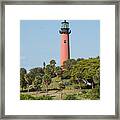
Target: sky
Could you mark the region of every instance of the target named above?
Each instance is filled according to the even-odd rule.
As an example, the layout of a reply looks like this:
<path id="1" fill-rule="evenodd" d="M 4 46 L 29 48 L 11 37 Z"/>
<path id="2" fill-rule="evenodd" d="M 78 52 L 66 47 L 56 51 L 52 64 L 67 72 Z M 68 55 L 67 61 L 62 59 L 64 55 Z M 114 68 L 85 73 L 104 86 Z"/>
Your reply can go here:
<path id="1" fill-rule="evenodd" d="M 28 70 L 29 70 L 36 67 L 43 67 L 43 62 L 44 62 L 49 65 L 49 61 L 52 59 L 54 59 L 56 61 L 57 65 L 60 65 L 60 47 L 61 35 L 59 32 L 61 26 L 61 22 L 64 20 L 21 20 L 20 23 L 20 67 L 24 68 Z M 70 58 L 72 59 L 83 58 L 96 57 L 100 55 L 100 21 L 98 20 L 66 20 L 70 23 L 69 24 L 71 30 L 70 39 L 69 37 L 70 45 Z"/>

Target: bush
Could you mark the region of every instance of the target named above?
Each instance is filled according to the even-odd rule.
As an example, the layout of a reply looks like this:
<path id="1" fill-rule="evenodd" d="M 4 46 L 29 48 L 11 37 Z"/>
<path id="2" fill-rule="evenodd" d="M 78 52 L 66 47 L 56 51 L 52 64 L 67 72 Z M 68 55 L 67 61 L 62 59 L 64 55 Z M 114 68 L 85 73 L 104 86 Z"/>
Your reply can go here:
<path id="1" fill-rule="evenodd" d="M 71 94 L 73 95 L 66 95 L 64 99 L 67 100 L 77 100 L 76 96 L 74 95 L 76 94 Z"/>
<path id="2" fill-rule="evenodd" d="M 81 100 L 85 99 L 92 100 L 96 100 L 100 99 L 100 93 L 99 89 L 89 89 L 82 91 L 82 93 L 77 95 L 77 98 Z"/>
<path id="3" fill-rule="evenodd" d="M 20 100 L 50 100 L 54 99 L 50 96 L 44 96 L 46 95 L 35 97 L 31 95 L 25 94 L 20 94 Z"/>
<path id="4" fill-rule="evenodd" d="M 80 89 L 80 86 L 76 85 L 75 87 L 74 85 L 74 89 Z"/>
<path id="5" fill-rule="evenodd" d="M 52 96 L 47 96 L 43 95 L 43 96 L 36 97 L 36 100 L 52 100 L 53 99 Z"/>
<path id="6" fill-rule="evenodd" d="M 32 96 L 27 94 L 20 94 L 20 100 L 35 100 L 35 97 Z"/>

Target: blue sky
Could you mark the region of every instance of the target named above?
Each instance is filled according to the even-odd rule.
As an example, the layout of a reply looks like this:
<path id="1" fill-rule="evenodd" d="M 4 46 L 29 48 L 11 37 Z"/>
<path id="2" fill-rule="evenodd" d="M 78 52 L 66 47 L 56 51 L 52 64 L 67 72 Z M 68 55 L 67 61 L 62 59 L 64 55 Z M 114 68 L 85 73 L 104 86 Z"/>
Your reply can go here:
<path id="1" fill-rule="evenodd" d="M 35 67 L 42 67 L 44 61 L 47 65 L 51 59 L 55 59 L 58 66 L 59 64 L 60 66 L 60 37 L 61 39 L 59 32 L 61 25 L 62 20 L 21 20 L 20 23 L 20 67 L 23 67 L 27 69 L 28 70 Z M 72 31 L 70 35 L 70 54 L 71 58 L 77 59 L 78 58 L 84 58 L 95 57 L 100 55 L 100 21 L 98 20 L 68 20 L 68 23 L 69 21 L 71 31 Z"/>

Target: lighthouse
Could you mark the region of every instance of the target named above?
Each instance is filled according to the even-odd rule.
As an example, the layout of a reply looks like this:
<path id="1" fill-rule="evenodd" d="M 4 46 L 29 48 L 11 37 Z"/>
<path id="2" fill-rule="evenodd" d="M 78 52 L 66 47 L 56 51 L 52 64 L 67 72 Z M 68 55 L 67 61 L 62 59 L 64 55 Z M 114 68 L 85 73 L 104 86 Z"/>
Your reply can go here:
<path id="1" fill-rule="evenodd" d="M 70 52 L 69 39 L 69 35 L 71 32 L 71 31 L 69 27 L 69 21 L 68 23 L 65 19 L 62 23 L 61 21 L 61 27 L 59 31 L 59 32 L 61 35 L 61 43 L 60 56 L 60 63 L 62 67 L 63 63 L 63 62 L 69 59 L 70 59 Z"/>

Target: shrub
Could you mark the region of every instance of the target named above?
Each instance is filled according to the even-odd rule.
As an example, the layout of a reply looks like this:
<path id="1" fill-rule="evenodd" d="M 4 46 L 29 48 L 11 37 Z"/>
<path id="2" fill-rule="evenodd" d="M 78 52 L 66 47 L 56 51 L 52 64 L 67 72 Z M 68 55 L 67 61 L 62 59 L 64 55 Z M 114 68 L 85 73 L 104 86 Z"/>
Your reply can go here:
<path id="1" fill-rule="evenodd" d="M 31 95 L 25 94 L 20 94 L 20 100 L 52 100 L 53 99 L 52 96 L 44 96 L 46 95 L 35 97 Z"/>
<path id="2" fill-rule="evenodd" d="M 36 97 L 36 100 L 52 100 L 53 99 L 52 96 L 47 96 L 43 95 L 43 96 Z"/>
<path id="3" fill-rule="evenodd" d="M 76 96 L 74 95 L 76 94 L 69 95 L 71 94 L 67 95 L 66 95 L 64 99 L 67 100 L 77 100 Z"/>
<path id="4" fill-rule="evenodd" d="M 32 96 L 27 94 L 20 94 L 20 100 L 35 100 L 35 97 Z"/>
<path id="5" fill-rule="evenodd" d="M 89 89 L 82 91 L 82 93 L 77 95 L 77 98 L 81 100 L 85 99 L 92 100 L 96 100 L 100 99 L 100 93 L 99 89 Z"/>

